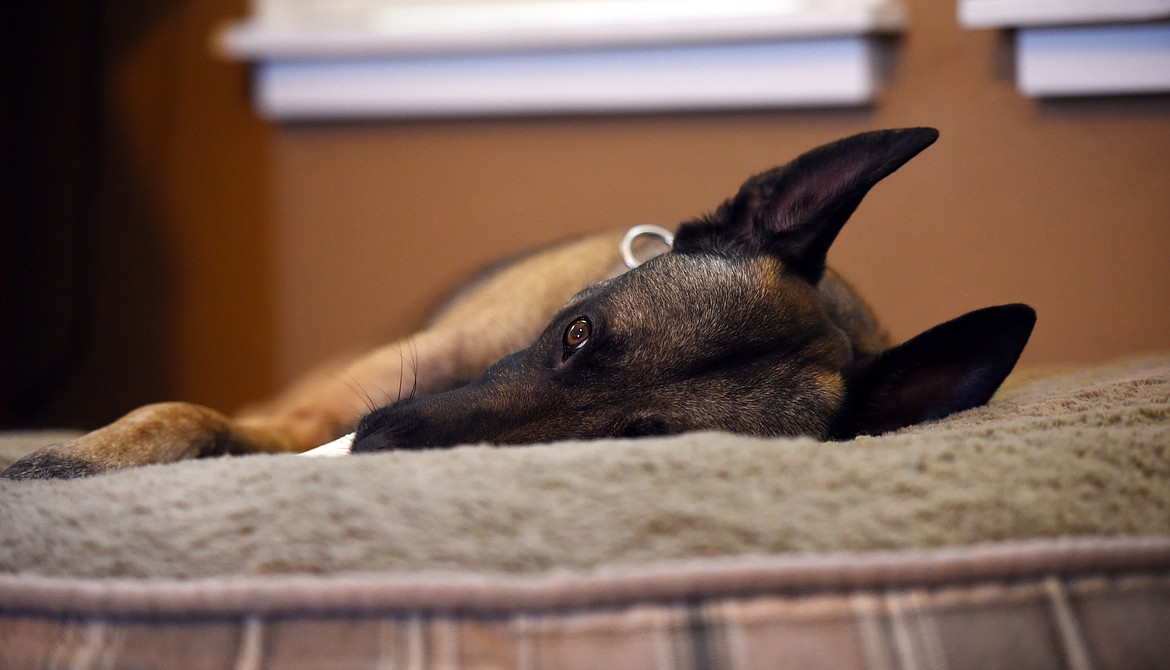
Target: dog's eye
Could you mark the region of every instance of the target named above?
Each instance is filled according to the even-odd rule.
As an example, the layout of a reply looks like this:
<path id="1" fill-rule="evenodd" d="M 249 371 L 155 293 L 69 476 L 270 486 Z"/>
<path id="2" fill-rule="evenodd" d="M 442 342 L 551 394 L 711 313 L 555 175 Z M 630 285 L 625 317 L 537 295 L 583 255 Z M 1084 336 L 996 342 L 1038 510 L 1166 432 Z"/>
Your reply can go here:
<path id="1" fill-rule="evenodd" d="M 586 317 L 577 317 L 568 327 L 565 332 L 563 340 L 563 344 L 567 354 L 574 352 L 582 348 L 588 341 L 591 334 L 592 324 Z"/>

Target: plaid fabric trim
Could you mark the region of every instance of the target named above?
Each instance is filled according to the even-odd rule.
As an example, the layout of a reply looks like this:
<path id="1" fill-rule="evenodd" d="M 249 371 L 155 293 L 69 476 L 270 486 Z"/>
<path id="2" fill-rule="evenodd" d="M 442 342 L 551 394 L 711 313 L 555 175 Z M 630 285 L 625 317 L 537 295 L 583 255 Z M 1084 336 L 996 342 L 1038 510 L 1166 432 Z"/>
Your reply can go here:
<path id="1" fill-rule="evenodd" d="M 763 596 L 688 603 L 646 604 L 586 611 L 490 616 L 425 611 L 406 615 L 250 616 L 220 620 L 172 618 L 64 619 L 7 612 L 0 623 L 0 668 L 237 668 L 242 670 L 348 668 L 396 670 L 585 670 L 782 670 L 790 668 L 938 669 L 1117 668 L 1170 668 L 1170 575 L 1115 578 L 1095 577 L 1066 581 L 1053 577 L 1022 583 L 804 596 Z"/>
<path id="2" fill-rule="evenodd" d="M 91 606 L 71 613 L 0 595 L 0 668 L 315 668 L 374 668 L 400 670 L 578 670 L 784 670 L 790 668 L 900 669 L 1170 668 L 1170 561 L 1158 569 L 1120 570 L 1115 566 L 1083 567 L 1071 572 L 1052 571 L 991 580 L 968 574 L 947 583 L 791 588 L 773 592 L 703 593 L 686 587 L 686 597 L 535 609 L 351 607 L 257 608 L 252 612 L 209 606 L 188 611 L 105 611 Z"/>

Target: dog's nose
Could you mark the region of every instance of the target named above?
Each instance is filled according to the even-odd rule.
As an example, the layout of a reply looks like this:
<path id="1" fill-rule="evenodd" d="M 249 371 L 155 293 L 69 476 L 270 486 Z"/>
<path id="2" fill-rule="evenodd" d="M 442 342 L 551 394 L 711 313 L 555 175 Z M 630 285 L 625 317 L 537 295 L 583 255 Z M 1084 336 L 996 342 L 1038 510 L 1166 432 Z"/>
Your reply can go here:
<path id="1" fill-rule="evenodd" d="M 366 453 L 387 450 L 400 447 L 410 442 L 404 438 L 420 425 L 418 413 L 411 404 L 404 402 L 374 410 L 361 419 L 356 428 L 352 453 Z"/>
<path id="2" fill-rule="evenodd" d="M 392 445 L 386 435 L 378 433 L 370 433 L 356 438 L 351 449 L 351 453 L 367 453 L 381 451 L 391 449 Z"/>
<path id="3" fill-rule="evenodd" d="M 457 437 L 469 434 L 466 421 L 459 421 L 457 416 L 435 414 L 433 405 L 428 404 L 425 408 L 413 400 L 378 409 L 368 414 L 358 423 L 352 453 L 364 453 L 394 449 L 423 449 L 449 447 L 459 443 Z M 460 430 L 449 430 L 452 425 L 458 426 Z"/>

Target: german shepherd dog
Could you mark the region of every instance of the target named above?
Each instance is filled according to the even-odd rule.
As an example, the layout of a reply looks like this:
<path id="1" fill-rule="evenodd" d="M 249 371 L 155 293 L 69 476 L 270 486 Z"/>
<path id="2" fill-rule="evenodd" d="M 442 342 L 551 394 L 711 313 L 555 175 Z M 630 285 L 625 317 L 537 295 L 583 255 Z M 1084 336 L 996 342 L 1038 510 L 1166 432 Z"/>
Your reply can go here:
<path id="1" fill-rule="evenodd" d="M 445 447 L 468 443 L 513 444 L 715 430 L 762 436 L 806 436 L 834 440 L 885 432 L 985 404 L 1015 364 L 1032 331 L 1036 313 L 1026 305 L 1007 305 L 974 311 L 891 347 L 869 308 L 837 273 L 826 267 L 826 254 L 838 233 L 871 187 L 937 140 L 935 129 L 914 128 L 863 133 L 810 151 L 787 164 L 751 178 L 713 213 L 679 225 L 669 250 L 625 272 L 618 254 L 619 233 L 578 239 L 522 258 L 479 278 L 416 335 L 301 383 L 266 407 L 229 419 L 209 409 L 184 403 L 151 404 L 74 441 L 47 447 L 13 464 L 2 476 L 10 478 L 79 477 L 140 465 L 208 455 L 303 451 L 357 428 L 352 451 Z M 371 412 L 354 386 L 365 389 L 399 388 L 399 400 Z"/>

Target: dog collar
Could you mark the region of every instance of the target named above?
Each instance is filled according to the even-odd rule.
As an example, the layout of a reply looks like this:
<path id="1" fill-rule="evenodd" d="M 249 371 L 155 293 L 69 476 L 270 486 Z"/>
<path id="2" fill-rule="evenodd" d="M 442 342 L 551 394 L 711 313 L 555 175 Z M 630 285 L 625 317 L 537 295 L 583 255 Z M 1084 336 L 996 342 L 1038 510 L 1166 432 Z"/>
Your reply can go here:
<path id="1" fill-rule="evenodd" d="M 669 230 L 653 224 L 642 224 L 631 227 L 625 234 L 619 246 L 623 260 L 629 269 L 633 269 L 647 261 L 669 250 L 673 243 L 673 234 Z M 634 242 L 642 237 L 654 237 L 659 239 L 666 248 L 665 250 L 657 251 L 648 257 L 640 259 L 634 253 Z"/>

